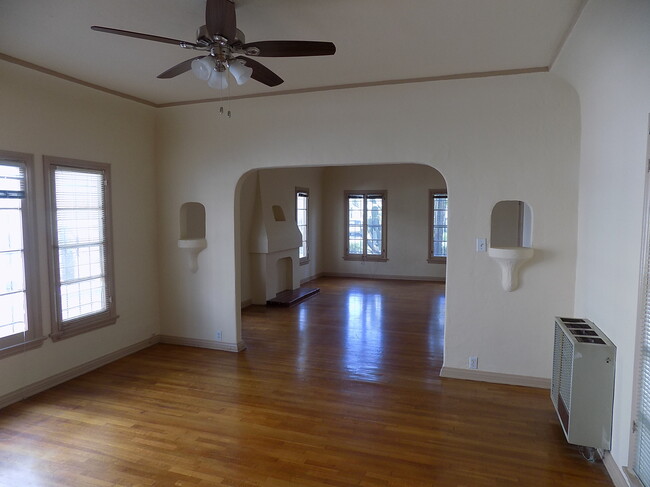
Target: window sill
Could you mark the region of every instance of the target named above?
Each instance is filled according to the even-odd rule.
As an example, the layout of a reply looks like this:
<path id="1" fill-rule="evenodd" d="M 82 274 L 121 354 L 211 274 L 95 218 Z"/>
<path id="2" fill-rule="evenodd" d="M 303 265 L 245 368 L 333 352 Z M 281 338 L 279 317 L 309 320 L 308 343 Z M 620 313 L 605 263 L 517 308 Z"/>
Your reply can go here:
<path id="1" fill-rule="evenodd" d="M 380 256 L 364 256 L 348 255 L 343 256 L 343 260 L 350 261 L 374 262 L 386 262 L 390 259 Z"/>
<path id="2" fill-rule="evenodd" d="M 447 258 L 445 257 L 429 257 L 427 260 L 428 263 L 437 264 L 446 264 Z"/>
<path id="3" fill-rule="evenodd" d="M 85 324 L 73 324 L 61 326 L 59 330 L 50 334 L 50 338 L 54 342 L 65 339 L 114 324 L 120 316 L 111 316 L 95 321 L 89 322 Z"/>
<path id="4" fill-rule="evenodd" d="M 623 467 L 623 471 L 625 475 L 626 479 L 631 487 L 643 487 L 642 483 L 632 469 L 628 467 Z"/>
<path id="5" fill-rule="evenodd" d="M 0 358 L 2 358 L 26 351 L 34 349 L 40 347 L 47 337 L 40 337 L 13 345 L 12 345 L 0 350 Z"/>

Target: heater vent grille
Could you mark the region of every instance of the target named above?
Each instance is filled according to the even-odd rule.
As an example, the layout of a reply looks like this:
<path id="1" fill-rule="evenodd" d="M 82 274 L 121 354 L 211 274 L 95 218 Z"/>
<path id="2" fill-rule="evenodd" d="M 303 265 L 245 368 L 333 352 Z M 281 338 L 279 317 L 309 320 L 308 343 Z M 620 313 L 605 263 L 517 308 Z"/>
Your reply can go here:
<path id="1" fill-rule="evenodd" d="M 556 317 L 555 323 L 553 370 L 551 389 L 551 398 L 568 442 L 579 445 L 606 449 L 610 449 L 616 347 L 591 321 L 579 318 L 568 318 Z"/>
<path id="2" fill-rule="evenodd" d="M 573 374 L 572 375 L 574 356 L 574 348 L 567 336 L 563 334 L 562 336 L 561 351 L 561 367 L 560 376 L 559 395 L 562 399 L 567 409 L 570 410 L 571 408 L 572 384 Z"/>

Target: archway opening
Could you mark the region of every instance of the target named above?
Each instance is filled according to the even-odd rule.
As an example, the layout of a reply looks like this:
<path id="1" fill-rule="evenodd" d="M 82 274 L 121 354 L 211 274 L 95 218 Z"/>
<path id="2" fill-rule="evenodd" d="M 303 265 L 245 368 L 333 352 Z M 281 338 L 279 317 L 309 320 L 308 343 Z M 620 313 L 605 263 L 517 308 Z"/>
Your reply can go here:
<path id="1" fill-rule="evenodd" d="M 442 356 L 444 332 L 444 285 L 447 273 L 447 217 L 448 205 L 447 182 L 440 172 L 428 165 L 408 163 L 395 164 L 343 166 L 264 168 L 250 171 L 241 177 L 236 193 L 237 283 L 240 308 L 262 303 L 254 299 L 255 290 L 263 288 L 255 268 L 271 246 L 278 243 L 278 258 L 288 258 L 280 253 L 290 246 L 301 247 L 306 242 L 307 255 L 297 251 L 292 268 L 294 289 L 315 279 L 324 277 L 378 279 L 394 281 L 436 281 L 440 283 L 442 298 L 436 298 L 436 307 L 440 310 L 433 319 L 431 346 L 439 348 Z M 349 195 L 373 200 L 364 206 L 360 205 L 352 214 L 348 202 Z M 286 287 L 290 281 L 277 260 L 277 286 Z M 356 255 L 346 255 L 346 245 L 354 239 Z M 282 208 L 284 218 L 278 218 L 278 208 Z M 432 307 L 431 302 L 423 302 L 422 306 Z M 382 228 L 376 228 L 383 218 Z M 384 254 L 373 259 L 373 254 Z"/>

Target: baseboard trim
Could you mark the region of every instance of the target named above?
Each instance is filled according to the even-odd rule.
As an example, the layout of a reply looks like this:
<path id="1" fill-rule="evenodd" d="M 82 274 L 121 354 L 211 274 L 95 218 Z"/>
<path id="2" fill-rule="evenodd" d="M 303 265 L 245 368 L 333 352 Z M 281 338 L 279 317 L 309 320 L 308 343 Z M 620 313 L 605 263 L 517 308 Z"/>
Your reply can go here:
<path id="1" fill-rule="evenodd" d="M 341 273 L 333 273 L 329 272 L 322 274 L 322 277 L 354 278 L 359 279 L 371 279 L 394 280 L 422 281 L 433 282 L 445 282 L 445 277 L 417 276 L 388 275 L 377 274 L 373 274 Z"/>
<path id="2" fill-rule="evenodd" d="M 550 389 L 551 380 L 545 378 L 506 374 L 476 370 L 447 367 L 442 367 L 440 374 L 441 377 L 457 379 L 478 381 L 520 386 L 539 388 L 546 389 Z"/>
<path id="3" fill-rule="evenodd" d="M 642 483 L 638 479 L 634 473 L 627 467 L 620 468 L 609 451 L 603 451 L 605 452 L 600 452 L 603 463 L 615 487 L 643 487 Z"/>
<path id="4" fill-rule="evenodd" d="M 304 278 L 300 280 L 300 284 L 302 285 L 309 282 L 319 278 L 327 276 L 327 274 L 323 273 L 317 273 L 317 274 Z"/>
<path id="5" fill-rule="evenodd" d="M 0 397 L 0 409 L 56 386 L 103 366 L 153 345 L 159 342 L 157 335 L 146 340 L 139 342 L 77 366 L 34 383 Z"/>
<path id="6" fill-rule="evenodd" d="M 216 350 L 232 352 L 238 352 L 242 351 L 247 347 L 243 341 L 236 343 L 215 341 L 211 340 L 182 337 L 166 335 L 160 335 L 159 338 L 160 343 L 177 345 L 211 349 Z"/>
<path id="7" fill-rule="evenodd" d="M 643 487 L 643 485 L 631 468 L 627 467 L 620 468 L 609 451 L 600 452 L 599 450 L 604 465 L 615 487 Z"/>
<path id="8" fill-rule="evenodd" d="M 357 273 L 345 273 L 323 272 L 300 280 L 301 285 L 305 284 L 316 279 L 324 277 L 346 278 L 365 279 L 374 279 L 397 280 L 425 281 L 430 282 L 441 282 L 443 283 L 447 280 L 443 277 L 417 276 L 378 275 L 372 275 Z"/>

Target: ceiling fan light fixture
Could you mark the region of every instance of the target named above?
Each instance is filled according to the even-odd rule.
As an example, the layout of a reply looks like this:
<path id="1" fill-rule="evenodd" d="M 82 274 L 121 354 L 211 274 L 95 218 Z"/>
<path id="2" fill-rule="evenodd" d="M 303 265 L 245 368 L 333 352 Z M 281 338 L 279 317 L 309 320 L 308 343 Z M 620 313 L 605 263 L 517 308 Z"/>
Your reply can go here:
<path id="1" fill-rule="evenodd" d="M 211 73 L 208 80 L 208 84 L 211 88 L 218 89 L 224 89 L 228 88 L 227 71 L 220 71 L 214 68 Z"/>
<path id="2" fill-rule="evenodd" d="M 333 55 L 337 50 L 332 42 L 314 41 L 301 41 L 281 40 L 246 43 L 244 33 L 237 28 L 235 6 L 235 2 L 244 0 L 204 0 L 206 5 L 205 14 L 205 24 L 199 27 L 195 42 L 132 31 L 92 25 L 91 30 L 112 34 L 179 46 L 181 48 L 201 51 L 205 54 L 181 62 L 158 75 L 157 79 L 171 79 L 191 70 L 197 78 L 207 82 L 212 88 L 223 89 L 228 87 L 228 72 L 231 72 L 239 86 L 252 79 L 269 87 L 274 87 L 283 83 L 283 79 L 261 63 L 246 56 L 277 57 L 292 57 Z"/>
<path id="3" fill-rule="evenodd" d="M 251 77 L 254 70 L 250 67 L 246 66 L 243 60 L 237 59 L 229 63 L 230 72 L 235 79 L 238 85 L 242 85 L 247 82 Z"/>
<path id="4" fill-rule="evenodd" d="M 211 56 L 205 56 L 205 57 L 198 59 L 193 60 L 191 64 L 191 69 L 193 73 L 197 78 L 205 81 L 209 80 L 212 73 L 215 69 L 216 64 L 215 59 Z"/>

